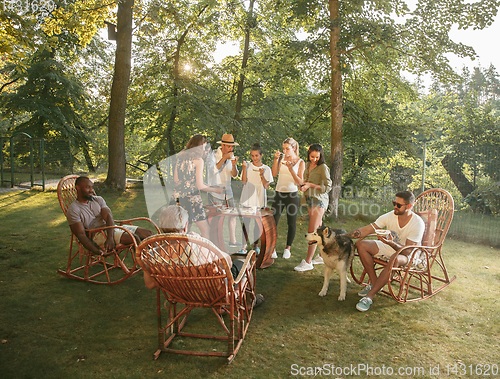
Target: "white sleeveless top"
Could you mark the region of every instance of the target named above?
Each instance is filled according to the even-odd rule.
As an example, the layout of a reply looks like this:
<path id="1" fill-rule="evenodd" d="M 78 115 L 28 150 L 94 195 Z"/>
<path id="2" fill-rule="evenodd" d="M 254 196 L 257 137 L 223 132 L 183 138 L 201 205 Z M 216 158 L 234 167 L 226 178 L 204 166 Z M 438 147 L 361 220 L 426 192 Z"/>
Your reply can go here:
<path id="1" fill-rule="evenodd" d="M 280 162 L 279 174 L 276 187 L 276 191 L 285 193 L 298 192 L 298 187 L 295 183 L 294 179 L 287 166 Z M 300 163 L 304 160 L 299 159 L 296 163 L 292 168 L 295 173 L 296 173 L 297 175 Z"/>

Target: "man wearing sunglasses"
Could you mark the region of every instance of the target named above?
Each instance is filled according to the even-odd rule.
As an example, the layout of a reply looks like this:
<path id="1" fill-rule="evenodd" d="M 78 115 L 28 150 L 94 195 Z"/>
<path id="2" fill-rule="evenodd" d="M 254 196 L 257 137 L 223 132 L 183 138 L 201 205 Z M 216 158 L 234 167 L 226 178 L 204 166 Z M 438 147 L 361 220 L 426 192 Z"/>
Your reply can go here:
<path id="1" fill-rule="evenodd" d="M 357 250 L 361 261 L 370 279 L 370 283 L 361 291 L 358 294 L 363 297 L 355 307 L 360 311 L 367 311 L 372 303 L 375 295 L 381 289 L 388 283 L 390 274 L 390 266 L 387 264 L 377 277 L 374 267 L 374 262 L 373 257 L 389 260 L 398 250 L 405 246 L 420 245 L 425 229 L 425 224 L 421 217 L 414 213 L 411 209 L 415 201 L 415 197 L 411 191 L 403 191 L 397 193 L 393 202 L 394 210 L 380 216 L 375 222 L 346 234 L 350 238 L 357 239 L 365 237 L 370 234 L 374 234 L 376 230 L 384 228 L 391 233 L 385 235 L 377 234 L 379 240 L 361 240 L 356 243 Z M 408 263 L 413 250 L 410 248 L 404 250 L 397 256 L 394 267 L 402 266 Z"/>

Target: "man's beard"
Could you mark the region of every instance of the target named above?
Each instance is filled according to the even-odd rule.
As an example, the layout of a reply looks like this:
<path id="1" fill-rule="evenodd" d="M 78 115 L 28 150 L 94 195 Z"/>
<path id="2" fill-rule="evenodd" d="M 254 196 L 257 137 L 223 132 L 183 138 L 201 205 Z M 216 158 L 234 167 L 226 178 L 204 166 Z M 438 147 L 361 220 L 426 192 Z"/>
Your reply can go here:
<path id="1" fill-rule="evenodd" d="M 89 201 L 92 201 L 94 197 L 92 194 L 87 195 L 83 196 L 84 198 L 85 199 Z"/>

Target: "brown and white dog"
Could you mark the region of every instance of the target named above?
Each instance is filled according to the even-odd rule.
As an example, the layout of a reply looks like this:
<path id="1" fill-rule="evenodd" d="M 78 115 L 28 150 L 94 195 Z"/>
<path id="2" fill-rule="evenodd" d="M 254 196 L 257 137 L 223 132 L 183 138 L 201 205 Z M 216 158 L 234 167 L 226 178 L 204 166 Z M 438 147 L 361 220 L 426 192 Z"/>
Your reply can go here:
<path id="1" fill-rule="evenodd" d="M 344 235 L 346 231 L 342 229 L 333 229 L 327 226 L 320 226 L 315 232 L 306 234 L 306 238 L 310 244 L 317 244 L 320 249 L 320 254 L 323 259 L 325 267 L 324 274 L 324 284 L 318 296 L 325 296 L 328 290 L 330 278 L 333 270 L 337 270 L 340 276 L 340 294 L 338 298 L 339 302 L 345 300 L 348 279 L 347 272 L 351 265 L 354 257 L 354 245 L 351 239 Z"/>

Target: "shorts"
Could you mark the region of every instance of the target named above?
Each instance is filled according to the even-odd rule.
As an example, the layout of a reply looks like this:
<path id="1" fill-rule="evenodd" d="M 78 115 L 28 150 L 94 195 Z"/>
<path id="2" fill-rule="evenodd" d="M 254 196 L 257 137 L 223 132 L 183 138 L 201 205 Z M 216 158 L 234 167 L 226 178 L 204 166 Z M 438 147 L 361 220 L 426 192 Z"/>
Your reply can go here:
<path id="1" fill-rule="evenodd" d="M 326 208 L 325 207 L 321 201 L 309 196 L 305 196 L 305 201 L 308 208 L 318 207 L 322 208 Z"/>
<path id="2" fill-rule="evenodd" d="M 373 257 L 388 261 L 396 252 L 393 248 L 379 240 L 376 240 L 377 247 L 379 248 L 379 252 Z M 408 260 L 410 260 L 412 255 L 413 255 L 414 251 L 413 251 L 408 255 L 407 256 Z M 404 253 L 409 250 L 403 250 Z"/>
<path id="3" fill-rule="evenodd" d="M 98 232 L 94 235 L 92 239 L 96 244 L 100 246 L 104 245 L 106 238 L 103 233 Z M 122 229 L 115 228 L 114 233 L 114 241 L 116 245 L 120 243 L 121 236 L 126 232 Z M 133 234 L 135 233 L 138 227 L 139 226 L 127 225 L 122 225 L 121 227 L 128 230 L 129 231 Z"/>
<path id="4" fill-rule="evenodd" d="M 236 260 L 232 262 L 231 272 L 233 279 L 236 279 L 238 276 L 241 270 L 244 263 L 245 262 L 240 260 Z"/>

